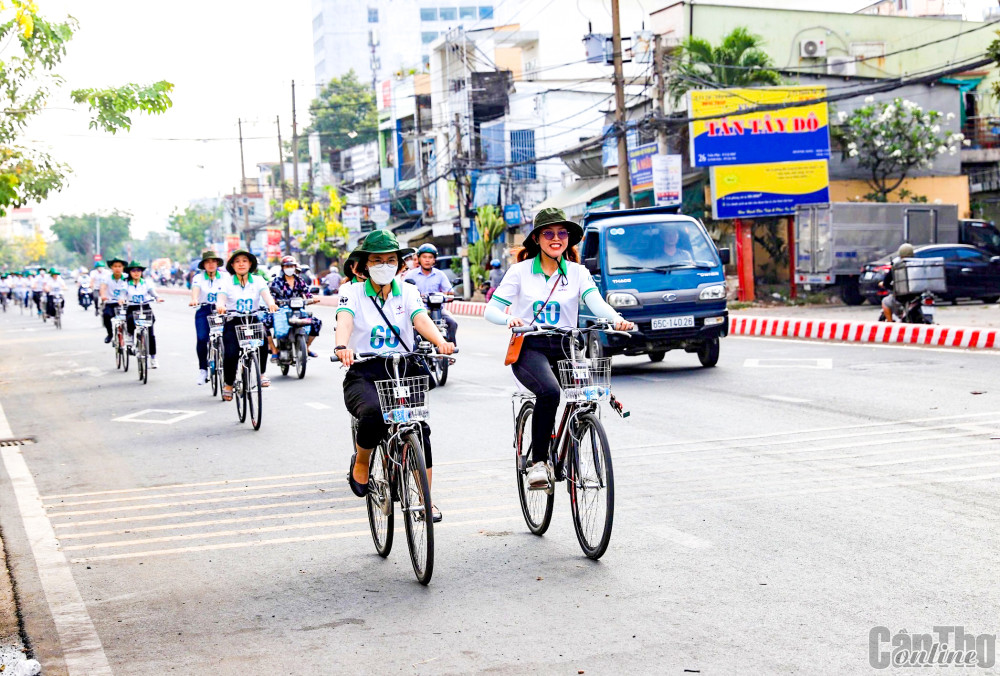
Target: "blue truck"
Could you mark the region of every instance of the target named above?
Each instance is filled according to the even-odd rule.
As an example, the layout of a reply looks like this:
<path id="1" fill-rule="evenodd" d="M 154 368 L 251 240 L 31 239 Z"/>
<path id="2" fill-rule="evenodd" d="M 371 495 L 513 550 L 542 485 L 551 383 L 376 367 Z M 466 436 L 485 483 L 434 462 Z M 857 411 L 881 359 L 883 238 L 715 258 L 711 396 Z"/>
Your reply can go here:
<path id="1" fill-rule="evenodd" d="M 668 350 L 680 349 L 696 354 L 704 367 L 716 366 L 719 356 L 721 338 L 727 335 L 729 326 L 723 265 L 729 262 L 729 249 L 717 249 L 701 221 L 678 213 L 677 207 L 651 207 L 638 209 L 586 213 L 583 218 L 582 260 L 592 275 L 601 294 L 624 318 L 637 324 L 637 332 L 628 336 L 591 333 L 587 347 L 589 356 L 648 355 L 651 361 L 660 362 Z M 586 328 L 597 319 L 581 304 L 580 325 Z"/>

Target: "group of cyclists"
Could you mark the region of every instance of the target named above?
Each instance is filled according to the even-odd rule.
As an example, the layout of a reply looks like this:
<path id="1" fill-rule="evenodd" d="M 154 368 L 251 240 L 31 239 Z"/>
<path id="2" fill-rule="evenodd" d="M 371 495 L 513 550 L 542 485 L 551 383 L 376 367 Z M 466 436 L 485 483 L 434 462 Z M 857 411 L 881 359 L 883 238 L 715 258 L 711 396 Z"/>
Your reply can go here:
<path id="1" fill-rule="evenodd" d="M 0 297 L 4 312 L 11 302 L 28 310 L 33 307 L 37 316 L 46 319 L 58 316 L 65 306 L 65 296 L 67 285 L 56 268 L 38 268 L 18 271 L 0 273 Z"/>

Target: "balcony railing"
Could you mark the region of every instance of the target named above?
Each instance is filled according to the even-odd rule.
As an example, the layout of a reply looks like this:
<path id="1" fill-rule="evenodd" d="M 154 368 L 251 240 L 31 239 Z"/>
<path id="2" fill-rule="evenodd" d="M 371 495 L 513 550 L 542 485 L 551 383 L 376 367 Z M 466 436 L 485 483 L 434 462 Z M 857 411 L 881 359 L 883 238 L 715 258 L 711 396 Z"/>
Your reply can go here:
<path id="1" fill-rule="evenodd" d="M 970 148 L 1000 148 L 1000 117 L 969 117 L 961 131 L 970 142 Z"/>

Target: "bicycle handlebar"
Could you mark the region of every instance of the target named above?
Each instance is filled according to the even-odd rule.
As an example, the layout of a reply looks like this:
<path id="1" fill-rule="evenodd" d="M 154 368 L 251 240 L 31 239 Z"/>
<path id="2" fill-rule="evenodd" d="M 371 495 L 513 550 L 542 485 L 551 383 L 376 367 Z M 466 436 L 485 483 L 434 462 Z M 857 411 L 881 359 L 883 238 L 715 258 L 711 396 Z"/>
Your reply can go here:
<path id="1" fill-rule="evenodd" d="M 397 354 L 400 358 L 408 356 L 420 356 L 425 358 L 440 359 L 449 359 L 459 352 L 459 348 L 456 347 L 451 355 L 433 354 L 425 352 L 401 352 L 383 353 L 371 352 L 359 353 L 355 355 L 354 363 L 359 363 L 379 358 L 394 358 Z M 330 355 L 330 361 L 336 363 L 340 362 L 339 358 L 336 354 Z"/>
<path id="2" fill-rule="evenodd" d="M 571 335 L 574 333 L 584 333 L 594 331 L 600 331 L 605 333 L 614 334 L 628 335 L 636 330 L 628 331 L 622 331 L 612 328 L 610 321 L 604 320 L 596 322 L 593 326 L 584 328 L 555 326 L 555 325 L 540 324 L 527 326 L 517 326 L 511 328 L 512 333 L 516 335 L 538 332 L 549 333 L 564 335 Z"/>

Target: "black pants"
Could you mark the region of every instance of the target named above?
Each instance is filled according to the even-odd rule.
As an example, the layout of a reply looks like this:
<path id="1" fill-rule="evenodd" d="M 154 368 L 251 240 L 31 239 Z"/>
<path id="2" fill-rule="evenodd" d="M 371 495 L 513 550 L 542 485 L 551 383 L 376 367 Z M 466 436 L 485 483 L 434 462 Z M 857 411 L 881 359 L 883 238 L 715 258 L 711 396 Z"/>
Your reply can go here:
<path id="1" fill-rule="evenodd" d="M 131 305 L 127 306 L 126 315 L 126 325 L 129 337 L 133 336 L 135 331 L 134 312 L 138 309 L 152 313 L 151 308 L 149 303 L 141 305 Z M 155 357 L 157 353 L 155 331 L 154 332 L 155 317 L 153 316 L 151 324 L 147 329 L 149 356 Z"/>
<path id="2" fill-rule="evenodd" d="M 50 294 L 48 294 L 46 298 L 46 315 L 54 317 L 55 315 L 55 302 L 58 301 L 60 305 L 60 308 L 65 308 L 65 301 L 63 297 L 56 297 Z"/>
<path id="3" fill-rule="evenodd" d="M 115 314 L 115 310 L 118 306 L 118 303 L 108 300 L 103 308 L 102 317 L 108 338 L 112 336 L 112 328 L 111 321 Z"/>
<path id="4" fill-rule="evenodd" d="M 35 305 L 38 312 L 41 313 L 41 301 L 42 291 L 32 291 L 32 299 Z"/>
<path id="5" fill-rule="evenodd" d="M 391 367 L 386 360 L 378 359 L 351 366 L 344 379 L 344 398 L 347 409 L 358 420 L 357 443 L 361 448 L 373 449 L 388 436 L 388 425 L 384 422 L 375 384 L 379 380 L 386 380 L 390 378 Z M 426 466 L 429 470 L 433 466 L 430 435 L 430 429 L 426 422 L 421 423 Z"/>
<path id="6" fill-rule="evenodd" d="M 203 305 L 198 308 L 195 317 L 196 339 L 196 352 L 200 369 L 204 370 L 208 370 L 208 362 L 207 358 L 209 338 L 210 335 L 208 317 L 213 313 L 213 307 L 208 305 Z"/>
<path id="7" fill-rule="evenodd" d="M 223 378 L 226 385 L 230 386 L 234 384 L 238 365 L 241 354 L 236 328 L 236 323 L 260 323 L 255 320 L 250 320 L 241 317 L 229 320 L 225 323 L 222 336 L 224 349 L 223 362 Z M 259 349 L 259 357 L 260 369 L 262 374 L 266 371 L 267 359 L 267 343 L 265 338 L 264 344 Z"/>
<path id="8" fill-rule="evenodd" d="M 525 338 L 519 360 L 512 365 L 512 371 L 517 380 L 535 395 L 535 406 L 532 417 L 532 463 L 548 460 L 548 451 L 560 400 L 561 391 L 556 373 L 556 364 L 558 360 L 566 358 L 562 345 L 562 338 L 557 336 L 529 336 Z"/>

